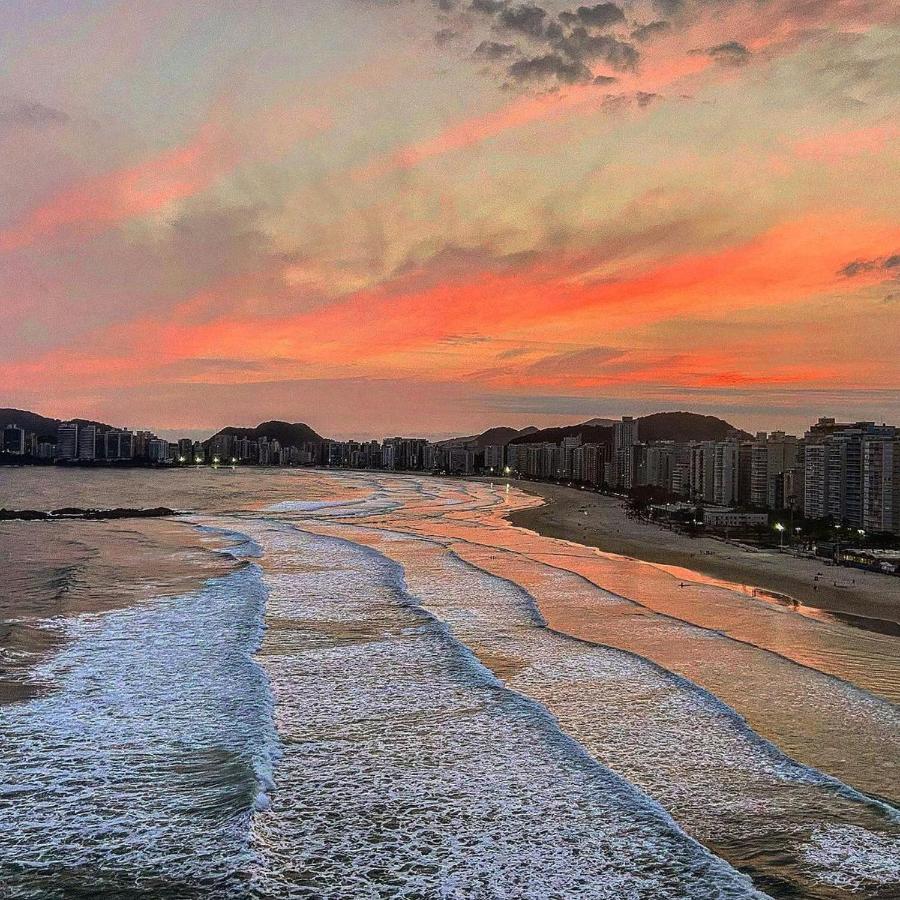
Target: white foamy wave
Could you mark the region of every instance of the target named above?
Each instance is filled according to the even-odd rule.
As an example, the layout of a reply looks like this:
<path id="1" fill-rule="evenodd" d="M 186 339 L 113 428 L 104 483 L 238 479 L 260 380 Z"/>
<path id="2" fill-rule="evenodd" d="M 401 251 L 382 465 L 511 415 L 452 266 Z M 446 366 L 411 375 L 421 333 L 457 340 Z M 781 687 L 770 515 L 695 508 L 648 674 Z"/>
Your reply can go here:
<path id="1" fill-rule="evenodd" d="M 379 555 L 342 541 L 314 537 L 266 523 L 252 534 L 266 548 L 269 627 L 259 656 L 270 676 L 283 751 L 269 810 L 254 820 L 253 834 L 263 862 L 253 881 L 260 896 L 361 897 L 455 897 L 730 898 L 759 896 L 746 879 L 684 835 L 658 806 L 586 755 L 540 707 L 506 690 L 441 624 L 415 608 L 402 589 L 402 570 Z"/>
<path id="2" fill-rule="evenodd" d="M 52 695 L 0 708 L 3 820 L 0 847 L 0 879 L 10 896 L 125 896 L 137 891 L 175 896 L 240 892 L 244 873 L 255 861 L 248 840 L 251 810 L 271 784 L 275 743 L 268 683 L 251 656 L 261 637 L 265 591 L 258 566 L 249 565 L 223 578 L 212 579 L 199 592 L 69 622 L 70 643 L 37 674 L 57 687 Z"/>
<path id="3" fill-rule="evenodd" d="M 801 845 L 800 851 L 817 879 L 832 886 L 853 891 L 860 891 L 874 887 L 894 886 L 900 896 L 900 835 L 877 834 L 858 826 L 825 826 L 816 829 L 805 843 Z"/>
<path id="4" fill-rule="evenodd" d="M 438 542 L 393 533 L 345 528 L 339 533 L 369 543 L 405 566 L 405 581 L 416 600 L 480 659 L 500 672 L 506 686 L 541 703 L 556 716 L 560 726 L 592 754 L 661 803 L 692 835 L 717 848 L 723 842 L 749 851 L 731 851 L 754 872 L 766 866 L 772 874 L 814 891 L 816 882 L 805 877 L 800 856 L 785 854 L 783 848 L 825 821 L 864 827 L 886 836 L 897 830 L 896 811 L 811 768 L 797 763 L 754 732 L 742 718 L 713 694 L 633 653 L 577 640 L 547 629 L 530 595 L 519 586 L 466 563 Z M 579 577 L 560 570 L 544 570 L 544 589 L 574 593 L 583 583 Z M 665 634 L 694 627 L 670 622 Z M 710 633 L 709 641 L 728 645 L 725 637 Z M 603 594 L 592 594 L 593 603 L 603 605 Z"/>

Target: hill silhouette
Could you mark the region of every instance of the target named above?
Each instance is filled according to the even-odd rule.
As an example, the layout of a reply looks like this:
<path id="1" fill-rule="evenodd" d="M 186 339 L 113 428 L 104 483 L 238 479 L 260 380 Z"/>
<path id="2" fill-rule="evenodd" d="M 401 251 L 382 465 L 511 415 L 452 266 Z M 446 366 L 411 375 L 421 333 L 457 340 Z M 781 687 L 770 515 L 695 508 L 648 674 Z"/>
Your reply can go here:
<path id="1" fill-rule="evenodd" d="M 643 442 L 650 441 L 720 441 L 730 437 L 750 440 L 750 434 L 717 417 L 681 411 L 656 413 L 637 418 L 639 440 Z M 528 435 L 514 438 L 509 442 L 514 444 L 551 442 L 556 443 L 569 436 L 580 436 L 584 443 L 598 443 L 613 444 L 613 426 L 592 424 L 595 420 L 574 425 L 542 429 Z"/>
<path id="2" fill-rule="evenodd" d="M 256 440 L 264 437 L 270 440 L 276 440 L 283 446 L 300 446 L 305 443 L 321 443 L 327 440 L 317 433 L 308 425 L 304 423 L 290 423 L 279 420 L 270 420 L 250 428 L 245 427 L 229 426 L 222 429 L 205 441 L 203 445 L 208 445 L 214 438 L 225 435 Z"/>

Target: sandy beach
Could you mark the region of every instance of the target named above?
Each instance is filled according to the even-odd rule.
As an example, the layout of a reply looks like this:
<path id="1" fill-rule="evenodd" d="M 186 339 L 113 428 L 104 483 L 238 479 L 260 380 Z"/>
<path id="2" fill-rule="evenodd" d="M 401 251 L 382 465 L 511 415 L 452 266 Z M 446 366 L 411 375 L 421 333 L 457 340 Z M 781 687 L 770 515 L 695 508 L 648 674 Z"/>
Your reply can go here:
<path id="1" fill-rule="evenodd" d="M 513 524 L 546 536 L 558 538 L 667 567 L 686 581 L 725 581 L 740 585 L 747 593 L 757 589 L 790 598 L 814 610 L 819 609 L 853 621 L 858 617 L 875 621 L 855 623 L 888 633 L 900 633 L 900 578 L 841 567 L 827 567 L 824 561 L 801 559 L 775 551 L 751 551 L 711 538 L 690 538 L 653 524 L 628 518 L 622 500 L 594 493 L 551 484 L 512 480 L 510 485 L 545 500 L 543 505 L 515 511 L 508 516 Z"/>

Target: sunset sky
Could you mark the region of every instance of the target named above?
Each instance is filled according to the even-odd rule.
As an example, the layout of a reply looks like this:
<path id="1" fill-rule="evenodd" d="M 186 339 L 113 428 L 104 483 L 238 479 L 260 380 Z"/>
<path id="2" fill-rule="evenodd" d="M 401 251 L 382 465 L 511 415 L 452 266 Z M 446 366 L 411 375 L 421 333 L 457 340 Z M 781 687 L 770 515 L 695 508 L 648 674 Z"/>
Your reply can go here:
<path id="1" fill-rule="evenodd" d="M 0 18 L 0 404 L 172 433 L 280 418 L 306 422 L 329 437 L 467 433 L 492 425 L 547 425 L 602 416 L 680 409 L 716 414 L 750 430 L 782 427 L 799 432 L 818 415 L 900 421 L 900 33 L 897 0 L 643 0 L 618 4 L 484 0 L 258 0 L 121 2 L 5 0 Z"/>

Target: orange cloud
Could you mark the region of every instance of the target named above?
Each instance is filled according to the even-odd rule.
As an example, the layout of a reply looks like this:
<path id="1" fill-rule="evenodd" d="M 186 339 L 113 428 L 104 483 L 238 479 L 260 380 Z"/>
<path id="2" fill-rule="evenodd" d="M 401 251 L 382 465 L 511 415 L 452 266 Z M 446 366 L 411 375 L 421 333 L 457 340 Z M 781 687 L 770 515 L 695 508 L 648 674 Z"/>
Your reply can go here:
<path id="1" fill-rule="evenodd" d="M 193 139 L 183 146 L 172 148 L 139 163 L 89 178 L 64 190 L 34 207 L 17 222 L 0 231 L 0 251 L 16 250 L 69 228 L 91 233 L 131 219 L 157 212 L 172 203 L 201 193 L 245 161 L 254 162 L 282 155 L 302 139 L 331 125 L 331 116 L 325 111 L 304 101 L 295 101 L 269 107 L 243 129 L 251 136 L 241 140 L 222 103 L 215 105 L 208 120 Z"/>
<path id="2" fill-rule="evenodd" d="M 52 235 L 62 229 L 75 227 L 94 230 L 138 216 L 157 211 L 172 201 L 191 196 L 207 186 L 235 161 L 234 151 L 227 143 L 216 125 L 206 124 L 193 141 L 138 164 L 91 178 L 65 190 L 32 209 L 18 222 L 0 231 L 0 250 L 9 251 L 26 246 L 41 238 Z"/>
<path id="3" fill-rule="evenodd" d="M 900 126 L 892 122 L 863 128 L 836 131 L 803 138 L 796 141 L 790 146 L 793 154 L 798 157 L 832 164 L 839 163 L 848 158 L 870 155 L 876 155 L 889 151 L 895 153 L 900 149 Z"/>
<path id="4" fill-rule="evenodd" d="M 401 372 L 438 381 L 465 376 L 493 367 L 501 380 L 506 366 L 498 362 L 509 341 L 526 336 L 574 343 L 624 341 L 652 323 L 689 317 L 712 320 L 738 310 L 799 303 L 851 289 L 838 272 L 847 261 L 900 242 L 900 228 L 849 214 L 811 216 L 782 224 L 742 244 L 707 253 L 677 256 L 604 281 L 582 279 L 579 263 L 559 255 L 503 273 L 485 272 L 422 289 L 403 280 L 349 296 L 337 304 L 300 314 L 265 317 L 255 313 L 233 314 L 201 323 L 191 318 L 197 309 L 215 309 L 215 289 L 191 299 L 164 320 L 145 318 L 99 332 L 78 351 L 60 349 L 31 364 L 6 364 L 0 375 L 12 381 L 68 376 L 82 379 L 154 381 L 163 365 L 170 380 L 179 360 L 220 358 L 254 361 L 259 366 L 230 376 L 242 381 L 290 377 L 377 377 Z M 584 388 L 617 381 L 677 381 L 680 371 L 695 384 L 766 384 L 765 366 L 744 370 L 731 362 L 711 365 L 670 353 L 654 366 L 594 367 L 595 374 L 583 372 L 574 386 Z M 781 368 L 778 383 L 825 376 L 827 367 Z M 451 340 L 457 334 L 479 334 L 479 341 L 456 351 Z"/>

